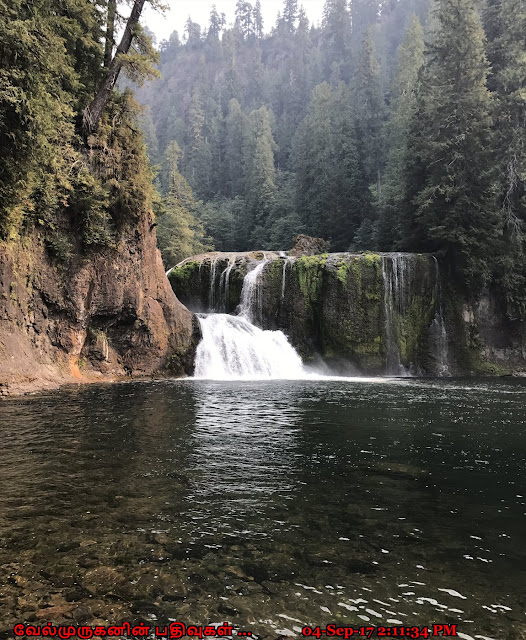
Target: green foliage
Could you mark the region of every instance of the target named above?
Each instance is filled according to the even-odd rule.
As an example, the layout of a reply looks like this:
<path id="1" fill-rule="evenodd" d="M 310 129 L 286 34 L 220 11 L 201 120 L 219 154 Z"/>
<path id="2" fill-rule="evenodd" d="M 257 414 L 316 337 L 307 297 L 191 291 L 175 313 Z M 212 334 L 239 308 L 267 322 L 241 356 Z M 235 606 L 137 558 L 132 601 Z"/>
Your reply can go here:
<path id="1" fill-rule="evenodd" d="M 33 3 L 0 1 L 0 144 L 3 156 L 0 166 L 0 239 L 13 238 L 38 225 L 50 254 L 61 262 L 80 250 L 95 246 L 114 246 L 120 228 L 151 212 L 154 196 L 152 178 L 141 132 L 136 124 L 138 109 L 129 92 L 113 92 L 97 132 L 85 144 L 78 135 L 83 109 L 92 98 L 104 74 L 102 36 L 106 26 L 106 17 L 100 3 L 89 0 L 65 0 L 59 3 L 44 0 Z M 156 57 L 149 39 L 141 28 L 137 28 L 134 39 L 134 51 L 126 61 L 127 68 L 138 80 L 143 74 L 142 61 Z"/>
<path id="2" fill-rule="evenodd" d="M 368 182 L 377 184 L 377 196 L 380 200 L 381 192 L 381 174 L 383 170 L 384 156 L 383 129 L 386 111 L 381 82 L 381 75 L 371 31 L 369 27 L 365 33 L 359 54 L 359 58 L 354 82 L 355 104 L 359 138 L 364 151 L 364 160 L 365 172 Z"/>
<path id="3" fill-rule="evenodd" d="M 308 112 L 300 127 L 295 141 L 294 156 L 296 168 L 296 210 L 308 234 L 329 238 L 333 250 L 348 250 L 363 220 L 371 215 L 370 197 L 357 144 L 355 126 L 347 87 L 342 82 L 337 89 L 332 89 L 328 83 L 323 83 L 314 89 Z"/>
<path id="4" fill-rule="evenodd" d="M 418 106 L 413 117 L 406 164 L 407 179 L 403 206 L 411 217 L 406 223 L 405 246 L 409 249 L 443 252 L 453 269 L 475 293 L 491 278 L 494 254 L 499 250 L 498 219 L 495 208 L 495 166 L 490 154 L 492 120 L 491 116 L 492 102 L 486 83 L 489 68 L 485 53 L 485 38 L 478 14 L 472 0 L 437 0 L 437 28 L 429 48 L 418 91 Z"/>
<path id="5" fill-rule="evenodd" d="M 205 236 L 203 227 L 193 214 L 195 204 L 191 188 L 186 180 L 179 172 L 178 165 L 180 150 L 177 144 L 174 140 L 167 148 L 164 160 L 169 178 L 169 188 L 168 195 L 163 199 L 158 216 L 158 243 L 163 259 L 164 264 L 167 269 L 174 266 L 187 257 L 193 255 L 212 250 L 213 247 Z"/>
<path id="6" fill-rule="evenodd" d="M 122 56 L 123 68 L 128 78 L 140 86 L 146 80 L 160 77 L 159 71 L 155 65 L 159 62 L 160 58 L 158 51 L 153 46 L 151 38 L 139 23 L 134 30 L 134 47 L 129 52 Z"/>
<path id="7" fill-rule="evenodd" d="M 326 0 L 322 26 L 313 28 L 295 0 L 286 0 L 276 26 L 264 35 L 260 3 L 239 0 L 234 28 L 227 28 L 225 18 L 213 9 L 207 30 L 188 20 L 183 44 L 176 33 L 161 45 L 159 67 L 164 81 L 139 88 L 143 78 L 158 75 L 154 65 L 159 58 L 145 29 L 135 27 L 133 45 L 122 61 L 142 100 L 150 106 L 141 114 L 129 91 L 112 91 L 96 132 L 85 141 L 81 136 L 82 114 L 101 84 L 113 46 L 104 46 L 112 21 L 110 3 L 87 0 L 0 1 L 0 239 L 15 237 L 37 225 L 52 255 L 62 260 L 83 248 L 117 245 L 120 231 L 157 211 L 160 243 L 167 266 L 211 246 L 208 236 L 223 250 L 290 247 L 292 238 L 301 231 L 331 240 L 333 250 L 401 249 L 437 252 L 456 276 L 476 294 L 485 285 L 498 289 L 510 319 L 526 317 L 524 229 L 526 222 L 526 57 L 526 14 L 522 0 L 489 0 L 483 12 L 488 43 L 473 0 L 436 0 L 436 11 L 426 25 L 428 44 L 424 52 L 423 28 L 413 12 L 423 19 L 429 1 Z M 155 191 L 152 164 L 162 164 L 158 181 L 164 200 Z M 398 49 L 396 73 L 393 52 Z"/>
<path id="8" fill-rule="evenodd" d="M 77 30 L 76 22 L 65 17 L 67 10 L 55 12 L 53 2 L 41 2 L 36 5 L 16 1 L 8 3 L 0 2 L 0 48 L 2 55 L 0 66 L 0 147 L 3 151 L 0 166 L 0 238 L 16 234 L 24 221 L 34 210 L 34 197 L 37 192 L 47 193 L 48 201 L 57 207 L 61 197 L 57 189 L 60 183 L 67 183 L 66 169 L 61 161 L 73 133 L 72 119 L 75 100 L 74 92 L 79 90 L 80 78 L 68 50 Z M 62 173 L 58 179 L 56 173 Z"/>
<path id="9" fill-rule="evenodd" d="M 497 268 L 497 289 L 501 295 L 509 317 L 513 319 L 526 317 L 526 265 L 524 240 L 526 219 L 526 90 L 524 84 L 526 73 L 526 10 L 522 2 L 515 0 L 491 0 L 486 11 L 486 28 L 489 40 L 488 51 L 491 67 L 488 84 L 495 92 L 493 107 L 494 129 L 494 145 L 497 151 L 495 161 L 498 168 L 497 198 L 504 238 L 508 250 L 499 258 Z"/>
<path id="10" fill-rule="evenodd" d="M 391 112 L 386 132 L 390 143 L 379 219 L 376 231 L 376 244 L 386 250 L 404 243 L 405 231 L 401 226 L 400 210 L 404 196 L 406 175 L 404 169 L 409 153 L 408 144 L 417 107 L 416 95 L 418 75 L 424 63 L 424 36 L 423 29 L 417 17 L 413 15 L 404 40 L 398 51 L 397 69 L 392 88 Z"/>
<path id="11" fill-rule="evenodd" d="M 96 132 L 89 137 L 88 142 L 90 168 L 108 192 L 108 205 L 112 219 L 117 229 L 127 222 L 135 222 L 140 214 L 151 210 L 154 198 L 153 173 L 149 166 L 143 137 L 137 121 L 139 108 L 128 89 L 122 95 L 116 94 L 109 104 Z M 97 202 L 101 202 L 97 196 Z"/>
<path id="12" fill-rule="evenodd" d="M 207 235 L 214 239 L 214 245 L 216 250 L 221 251 L 235 251 L 238 245 L 236 241 L 240 221 L 243 217 L 245 208 L 244 202 L 239 198 L 232 200 L 223 198 L 207 202 L 198 201 L 195 205 L 195 216 L 202 224 Z"/>
<path id="13" fill-rule="evenodd" d="M 274 162 L 274 151 L 275 145 L 272 134 L 270 113 L 264 106 L 250 114 L 247 131 L 245 147 L 245 162 L 246 214 L 249 221 L 249 228 L 252 227 L 251 241 L 253 246 L 262 246 L 258 243 L 264 242 L 266 234 L 266 226 L 273 207 L 276 191 L 276 178 Z"/>

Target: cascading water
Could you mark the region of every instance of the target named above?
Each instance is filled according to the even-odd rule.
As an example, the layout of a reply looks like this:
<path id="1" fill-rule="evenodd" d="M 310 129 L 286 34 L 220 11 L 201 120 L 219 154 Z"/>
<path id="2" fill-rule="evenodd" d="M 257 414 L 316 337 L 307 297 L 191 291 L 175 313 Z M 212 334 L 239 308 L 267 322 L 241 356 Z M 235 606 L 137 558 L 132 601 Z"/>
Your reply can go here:
<path id="1" fill-rule="evenodd" d="M 228 311 L 227 310 L 229 298 L 229 287 L 230 275 L 235 264 L 235 257 L 231 257 L 227 266 L 223 271 L 220 277 L 219 288 L 219 309 L 224 312 Z"/>
<path id="2" fill-rule="evenodd" d="M 217 261 L 218 261 L 217 257 L 213 257 L 211 261 L 211 274 L 210 279 L 209 302 L 209 309 L 214 311 L 215 307 L 215 288 L 217 269 Z"/>
<path id="3" fill-rule="evenodd" d="M 294 258 L 288 257 L 286 257 L 283 262 L 282 278 L 281 299 L 282 300 L 284 300 L 285 296 L 286 284 L 286 273 L 288 265 L 290 264 L 292 265 L 294 261 Z"/>
<path id="4" fill-rule="evenodd" d="M 238 317 L 222 313 L 199 314 L 198 318 L 201 326 L 202 338 L 197 348 L 195 364 L 195 377 L 199 378 L 220 380 L 237 379 L 300 379 L 308 377 L 305 371 L 300 357 L 282 331 L 264 331 L 252 323 L 262 321 L 262 301 L 260 277 L 268 261 L 264 259 L 244 277 Z M 227 291 L 229 270 L 234 265 L 229 265 L 225 271 L 225 292 Z"/>
<path id="5" fill-rule="evenodd" d="M 386 375 L 406 376 L 410 375 L 402 364 L 397 332 L 395 324 L 395 311 L 400 314 L 404 311 L 406 291 L 406 273 L 407 255 L 396 253 L 382 257 L 382 271 L 384 286 L 384 303 L 386 346 Z"/>
<path id="6" fill-rule="evenodd" d="M 436 358 L 436 374 L 440 377 L 446 377 L 451 375 L 449 367 L 448 338 L 443 313 L 442 294 L 439 265 L 437 259 L 433 256 L 435 267 L 435 286 L 437 305 L 436 312 L 430 330 L 431 334 L 434 339 Z"/>
<path id="7" fill-rule="evenodd" d="M 257 322 L 261 324 L 262 320 L 262 312 L 261 275 L 269 260 L 265 259 L 258 263 L 256 267 L 249 271 L 245 277 L 243 283 L 239 308 L 239 315 L 245 318 L 252 323 Z"/>
<path id="8" fill-rule="evenodd" d="M 198 316 L 202 333 L 202 339 L 196 351 L 195 377 L 200 378 L 220 380 L 237 379 L 301 379 L 307 377 L 300 357 L 281 331 L 264 331 L 252 324 L 246 318 L 225 314 L 205 314 Z"/>
<path id="9" fill-rule="evenodd" d="M 438 265 L 431 255 L 396 253 L 335 254 L 304 259 L 279 251 L 213 253 L 183 262 L 172 270 L 170 278 L 178 296 L 194 313 L 206 309 L 210 314 L 232 312 L 238 303 L 234 318 L 246 320 L 245 324 L 228 318 L 222 323 L 215 317 L 214 332 L 203 330 L 204 340 L 200 354 L 205 346 L 211 351 L 214 345 L 205 343 L 213 337 L 235 351 L 234 338 L 224 334 L 239 330 L 246 339 L 246 322 L 252 326 L 251 339 L 263 345 L 262 330 L 270 323 L 294 337 L 303 350 L 338 371 L 363 371 L 385 376 L 430 375 L 449 375 L 448 353 L 452 348 L 445 325 Z M 258 364 L 255 368 L 236 368 L 236 375 L 255 375 L 270 369 Z M 233 370 L 227 362 L 223 373 L 233 376 Z M 255 346 L 249 360 L 261 357 Z M 247 362 L 242 353 L 234 354 L 239 362 Z M 200 318 L 202 324 L 209 322 L 206 315 Z M 205 375 L 201 366 L 198 375 Z"/>

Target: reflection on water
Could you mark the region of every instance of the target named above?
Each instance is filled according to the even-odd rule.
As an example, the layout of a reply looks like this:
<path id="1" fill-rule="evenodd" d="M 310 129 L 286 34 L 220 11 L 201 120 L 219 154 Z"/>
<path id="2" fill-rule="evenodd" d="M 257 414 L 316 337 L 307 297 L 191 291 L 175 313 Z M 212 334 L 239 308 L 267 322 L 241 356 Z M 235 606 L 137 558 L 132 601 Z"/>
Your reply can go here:
<path id="1" fill-rule="evenodd" d="M 457 622 L 463 637 L 502 640 L 526 637 L 526 470 L 525 388 L 521 382 L 401 381 L 383 384 L 337 381 L 220 382 L 188 380 L 84 388 L 7 401 L 0 405 L 0 424 L 3 446 L 0 452 L 0 637 L 8 637 L 15 622 L 99 624 L 129 620 L 200 623 L 228 620 L 265 638 L 297 636 L 302 625 L 333 622 L 407 625 Z"/>

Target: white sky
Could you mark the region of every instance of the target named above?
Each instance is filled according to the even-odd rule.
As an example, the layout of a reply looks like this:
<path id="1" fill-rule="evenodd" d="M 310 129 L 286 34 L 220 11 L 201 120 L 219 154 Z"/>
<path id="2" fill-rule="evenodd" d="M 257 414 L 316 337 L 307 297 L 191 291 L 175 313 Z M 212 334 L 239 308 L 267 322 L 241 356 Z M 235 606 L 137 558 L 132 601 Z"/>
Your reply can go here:
<path id="1" fill-rule="evenodd" d="M 144 11 L 142 23 L 147 26 L 155 33 L 158 42 L 169 37 L 173 31 L 177 30 L 182 38 L 184 31 L 184 25 L 189 15 L 193 21 L 198 23 L 203 27 L 207 27 L 210 13 L 211 6 L 215 3 L 218 13 L 225 13 L 228 25 L 234 22 L 236 0 L 165 0 L 165 4 L 169 5 L 169 9 L 164 16 L 148 7 Z M 261 0 L 265 34 L 268 33 L 275 23 L 278 11 L 281 11 L 283 4 L 282 0 Z M 321 22 L 324 0 L 300 0 L 297 4 L 304 7 L 310 22 L 316 24 Z M 255 0 L 250 3 L 255 5 Z"/>

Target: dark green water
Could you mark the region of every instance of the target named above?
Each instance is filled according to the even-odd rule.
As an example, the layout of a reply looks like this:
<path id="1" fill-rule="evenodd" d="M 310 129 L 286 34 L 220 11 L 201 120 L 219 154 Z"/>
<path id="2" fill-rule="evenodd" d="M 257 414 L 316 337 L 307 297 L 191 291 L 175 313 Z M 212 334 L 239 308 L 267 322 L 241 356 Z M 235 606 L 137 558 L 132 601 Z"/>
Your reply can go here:
<path id="1" fill-rule="evenodd" d="M 141 620 L 162 624 L 170 619 L 199 624 L 227 620 L 264 638 L 297 636 L 302 625 L 333 622 L 405 625 L 456 622 L 464 638 L 504 640 L 526 637 L 526 391 L 523 382 L 417 381 L 382 383 L 320 381 L 220 383 L 188 380 L 91 387 L 10 400 L 0 404 L 0 637 L 8 637 L 15 622 L 89 624 Z"/>

